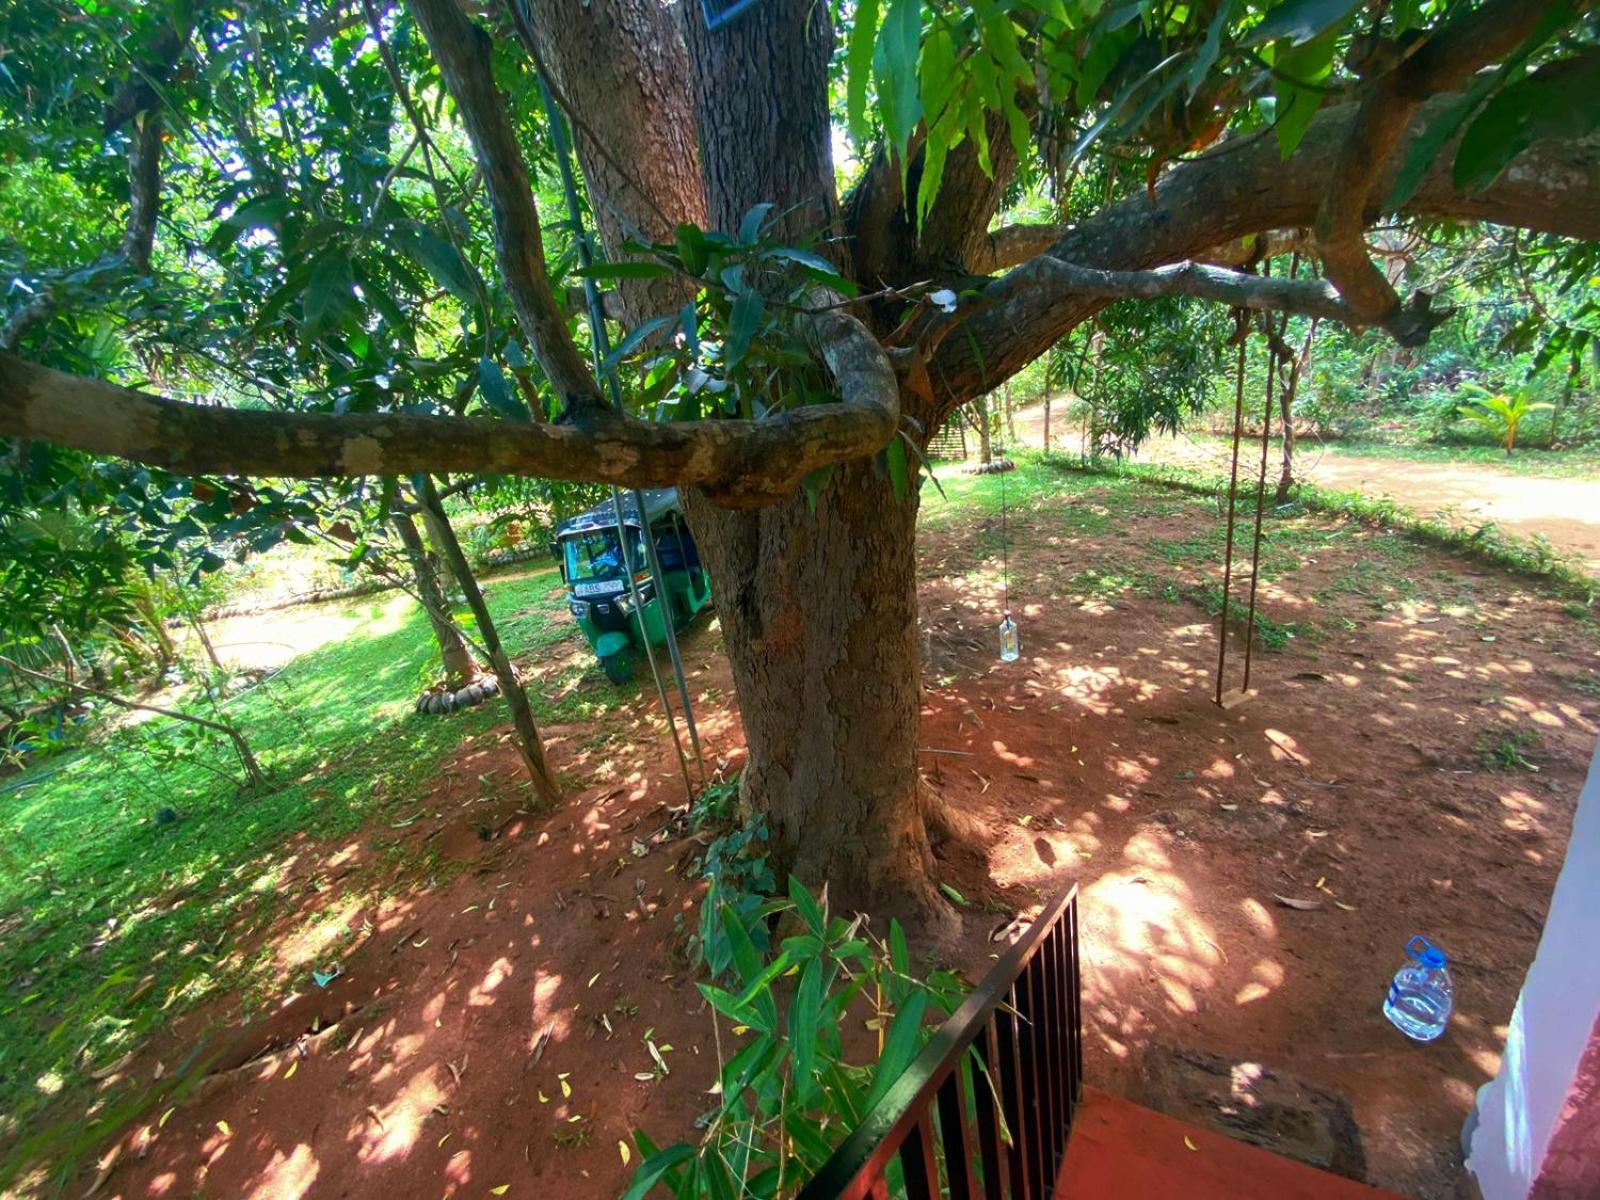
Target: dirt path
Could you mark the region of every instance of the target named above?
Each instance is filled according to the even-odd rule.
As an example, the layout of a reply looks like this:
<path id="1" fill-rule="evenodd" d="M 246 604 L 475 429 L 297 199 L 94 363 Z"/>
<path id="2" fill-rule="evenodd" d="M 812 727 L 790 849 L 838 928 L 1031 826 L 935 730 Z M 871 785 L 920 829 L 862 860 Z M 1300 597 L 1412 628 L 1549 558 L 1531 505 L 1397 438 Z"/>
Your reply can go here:
<path id="1" fill-rule="evenodd" d="M 1262 612 L 1299 635 L 1256 657 L 1256 701 L 1226 713 L 1209 703 L 1215 625 L 1192 597 L 1213 564 L 1215 515 L 1205 500 L 1062 476 L 1012 509 L 1012 604 L 1023 626 L 1024 659 L 1003 667 L 994 658 L 999 523 L 971 505 L 929 523 L 921 538 L 926 687 L 923 734 L 927 786 L 981 823 L 984 840 L 941 859 L 938 874 L 971 901 L 955 962 L 976 980 L 992 962 L 991 930 L 1070 881 L 1081 887 L 1087 1075 L 1092 1084 L 1161 1108 L 1142 1067 L 1155 1048 L 1175 1046 L 1260 1064 L 1340 1095 L 1350 1104 L 1370 1179 L 1415 1197 L 1450 1197 L 1459 1165 L 1458 1133 L 1476 1089 L 1498 1069 L 1506 1023 L 1538 935 L 1600 719 L 1600 642 L 1593 625 L 1517 580 L 1384 533 L 1319 517 L 1296 518 L 1270 539 Z M 595 723 L 551 729 L 550 754 L 569 799 L 548 818 L 521 812 L 514 754 L 494 732 L 464 746 L 428 795 L 405 800 L 344 845 L 293 846 L 280 888 L 305 898 L 301 917 L 268 946 L 282 969 L 282 993 L 248 1014 L 233 1000 L 190 1015 L 125 1068 L 126 1081 L 155 1086 L 206 1031 L 222 1032 L 229 1066 L 188 1099 L 160 1100 L 129 1130 L 102 1194 L 119 1198 L 489 1196 L 614 1200 L 630 1175 L 618 1145 L 640 1126 L 660 1141 L 690 1139 L 715 1075 L 716 1041 L 681 947 L 701 889 L 683 880 L 694 845 L 672 821 L 684 793 L 645 694 Z M 1447 948 L 1458 966 L 1456 1021 L 1438 1044 L 1413 1047 L 1384 1022 L 1378 1007 L 1406 937 L 1421 929 Z M 714 626 L 686 640 L 709 753 L 736 771 L 742 742 Z M 1486 750 L 1511 733 L 1538 770 L 1486 768 Z M 394 852 L 428 864 L 394 887 Z M 346 973 L 320 991 L 309 972 L 334 961 Z M 655 1070 L 646 1042 L 668 1046 L 669 1076 Z"/>
<path id="2" fill-rule="evenodd" d="M 1395 501 L 1422 516 L 1444 515 L 1458 522 L 1473 525 L 1490 522 L 1525 538 L 1543 534 L 1561 554 L 1580 558 L 1589 572 L 1600 577 L 1600 478 L 1546 478 L 1513 473 L 1475 462 L 1445 463 L 1409 461 L 1345 453 L 1335 444 L 1322 444 L 1303 442 L 1296 471 L 1317 486 Z M 1180 434 L 1152 439 L 1140 452 L 1139 460 L 1195 467 L 1219 476 L 1228 473 L 1231 445 L 1225 438 Z M 1018 434 L 1027 445 L 1042 445 L 1043 408 L 1035 407 L 1017 415 Z M 1056 427 L 1052 443 L 1077 447 L 1078 429 Z M 1269 453 L 1269 486 L 1276 482 L 1280 450 L 1275 441 Z M 1063 444 L 1061 434 L 1074 440 Z"/>

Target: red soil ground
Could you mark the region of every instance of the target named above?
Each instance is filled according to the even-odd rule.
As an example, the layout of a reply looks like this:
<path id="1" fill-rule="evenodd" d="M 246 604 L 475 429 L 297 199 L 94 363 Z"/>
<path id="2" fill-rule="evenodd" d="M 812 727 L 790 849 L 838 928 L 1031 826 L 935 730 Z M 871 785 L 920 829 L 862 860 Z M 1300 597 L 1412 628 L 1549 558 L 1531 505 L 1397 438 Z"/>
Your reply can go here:
<path id="1" fill-rule="evenodd" d="M 1013 589 L 1026 642 L 1020 663 L 998 665 L 991 650 L 994 595 L 986 581 L 956 581 L 985 530 L 977 517 L 924 539 L 927 664 L 923 768 L 929 787 L 983 824 L 988 844 L 943 866 L 943 878 L 970 899 L 958 962 L 975 978 L 991 961 L 990 931 L 1070 880 L 1081 886 L 1088 1081 L 1138 1098 L 1142 1051 L 1155 1040 L 1255 1060 L 1345 1095 L 1362 1130 L 1372 1181 L 1415 1196 L 1449 1195 L 1459 1163 L 1458 1132 L 1475 1090 L 1497 1069 L 1506 1022 L 1535 944 L 1600 716 L 1600 699 L 1573 684 L 1600 661 L 1578 618 L 1503 577 L 1428 552 L 1424 565 L 1474 579 L 1492 633 L 1426 609 L 1392 611 L 1315 645 L 1303 640 L 1256 659 L 1257 700 L 1227 712 L 1209 703 L 1214 630 L 1198 607 L 1127 595 L 1109 602 L 1065 593 L 1061 581 L 1087 564 L 1085 548 L 1049 534 L 1049 509 L 1019 525 Z M 198 1094 L 131 1127 L 97 1196 L 134 1197 L 617 1197 L 632 1172 L 618 1146 L 640 1125 L 661 1142 L 690 1138 L 716 1068 L 711 1023 L 680 953 L 679 915 L 691 918 L 698 891 L 681 873 L 692 844 L 670 832 L 684 789 L 659 724 L 643 698 L 592 728 L 551 729 L 551 758 L 569 785 L 568 803 L 547 819 L 519 814 L 496 781 L 515 777 L 515 756 L 500 742 L 466 746 L 402 834 L 456 867 L 373 904 L 358 902 L 382 864 L 370 845 L 390 828 L 334 848 L 303 877 L 307 904 L 337 936 L 330 947 L 285 945 L 282 1001 L 248 1028 L 226 1007 L 192 1014 L 127 1069 L 145 1081 L 176 1064 L 207 1028 L 228 1020 L 232 1048 Z M 1458 1006 L 1450 1034 L 1429 1048 L 1408 1044 L 1380 1015 L 1379 1004 L 1406 937 L 1422 929 L 1452 953 Z M 713 627 L 687 639 L 710 758 L 737 770 L 740 736 Z M 1535 773 L 1480 770 L 1474 738 L 1507 705 L 1543 732 Z M 338 957 L 346 973 L 323 992 L 309 985 L 303 962 Z M 1330 551 L 1293 580 L 1306 593 L 1338 564 Z M 1188 519 L 1166 515 L 1130 532 L 1136 542 Z M 661 1048 L 672 1073 L 654 1080 L 646 1037 Z M 1358 602 L 1344 597 L 1322 605 L 1326 617 Z M 1287 584 L 1269 602 L 1296 603 Z"/>

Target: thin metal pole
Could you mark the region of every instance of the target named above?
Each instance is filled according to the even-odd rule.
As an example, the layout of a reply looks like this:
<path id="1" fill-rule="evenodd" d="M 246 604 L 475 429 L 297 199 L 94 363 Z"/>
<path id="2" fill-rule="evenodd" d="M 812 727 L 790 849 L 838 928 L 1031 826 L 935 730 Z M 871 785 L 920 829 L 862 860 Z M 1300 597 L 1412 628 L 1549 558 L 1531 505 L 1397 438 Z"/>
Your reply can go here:
<path id="1" fill-rule="evenodd" d="M 587 270 L 593 263 L 593 252 L 582 219 L 572 162 L 571 147 L 562 118 L 557 110 L 542 74 L 539 80 L 542 101 L 551 133 L 580 264 Z M 639 625 L 652 675 L 666 716 L 686 788 L 692 800 L 694 791 L 673 712 L 655 658 L 652 643 L 644 623 L 643 606 L 628 552 L 627 537 L 619 488 L 612 486 L 611 497 L 627 576 L 631 602 Z M 649 525 L 647 508 L 641 491 L 635 488 L 632 492 L 646 549 L 646 558 L 655 580 L 656 591 L 691 739 L 702 779 L 705 771 L 670 614 L 666 592 Z M 600 294 L 595 282 L 586 272 L 584 282 L 595 367 L 605 379 L 614 406 L 621 411 L 622 401 L 614 370 L 606 368 L 605 359 L 609 349 Z"/>
<path id="2" fill-rule="evenodd" d="M 1218 659 L 1214 701 L 1220 707 L 1223 700 L 1232 563 L 1233 558 L 1239 450 L 1241 437 L 1246 350 L 1249 330 L 1248 316 L 1244 315 L 1239 322 L 1239 346 L 1236 370 L 1235 418 L 1233 432 L 1228 514 Z"/>

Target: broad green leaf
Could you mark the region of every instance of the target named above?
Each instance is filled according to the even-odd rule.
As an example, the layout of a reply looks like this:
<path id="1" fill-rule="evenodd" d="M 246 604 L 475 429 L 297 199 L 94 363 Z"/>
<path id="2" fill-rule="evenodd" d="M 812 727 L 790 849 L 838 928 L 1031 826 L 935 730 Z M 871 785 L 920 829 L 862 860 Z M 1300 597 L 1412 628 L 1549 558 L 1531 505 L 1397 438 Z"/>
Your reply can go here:
<path id="1" fill-rule="evenodd" d="M 337 326 L 353 306 L 353 280 L 349 259 L 340 254 L 333 254 L 324 258 L 311 274 L 303 302 L 303 320 L 308 333 L 315 336 Z"/>
<path id="2" fill-rule="evenodd" d="M 1300 45 L 1328 32 L 1336 32 L 1364 6 L 1365 0 L 1289 0 L 1270 11 L 1266 17 L 1249 35 L 1247 44 L 1256 45 L 1287 38 L 1291 45 Z"/>
<path id="3" fill-rule="evenodd" d="M 674 240 L 678 255 L 686 270 L 692 275 L 699 276 L 703 274 L 708 264 L 709 248 L 704 232 L 697 226 L 687 223 L 677 225 L 674 235 Z"/>
<path id="4" fill-rule="evenodd" d="M 1404 160 L 1385 201 L 1385 208 L 1392 211 L 1400 208 L 1413 196 L 1443 147 L 1454 138 L 1464 124 L 1481 106 L 1494 81 L 1493 74 L 1484 74 L 1473 87 L 1430 121 L 1426 129 L 1409 142 Z"/>
<path id="5" fill-rule="evenodd" d="M 738 235 L 739 243 L 747 246 L 754 245 L 759 239 L 762 228 L 774 205 L 768 201 L 754 206 L 747 211 L 741 220 Z"/>
<path id="6" fill-rule="evenodd" d="M 1550 137 L 1577 140 L 1600 126 L 1600 52 L 1591 51 L 1560 63 L 1549 65 L 1512 84 L 1490 100 L 1463 133 L 1452 172 L 1457 187 L 1478 191 L 1493 183 L 1517 155 L 1541 138 Z"/>
<path id="7" fill-rule="evenodd" d="M 804 923 L 811 932 L 820 937 L 824 935 L 826 922 L 821 907 L 808 889 L 797 876 L 791 875 L 788 881 L 788 893 Z"/>
<path id="8" fill-rule="evenodd" d="M 477 380 L 479 392 L 489 407 L 500 416 L 519 421 L 527 421 L 532 419 L 527 407 L 519 397 L 513 392 L 508 380 L 498 363 L 484 356 L 479 362 L 477 368 Z"/>
<path id="9" fill-rule="evenodd" d="M 867 120 L 867 99 L 877 32 L 879 9 L 878 0 L 860 0 L 855 9 L 846 51 L 847 118 L 850 135 L 858 145 L 865 146 L 870 132 Z"/>
<path id="10" fill-rule="evenodd" d="M 1302 84 L 1319 85 L 1331 75 L 1336 38 L 1329 34 L 1279 54 L 1275 63 L 1278 73 L 1273 76 L 1278 101 L 1275 111 L 1274 128 L 1281 155 L 1286 160 L 1302 140 L 1326 95 L 1318 86 L 1301 86 Z"/>
<path id="11" fill-rule="evenodd" d="M 450 242 L 428 231 L 420 231 L 405 243 L 418 263 L 441 285 L 460 301 L 470 304 L 477 300 L 468 265 Z"/>
<path id="12" fill-rule="evenodd" d="M 1236 0 L 1222 0 L 1207 28 L 1207 34 L 1192 63 L 1185 74 L 1186 90 L 1191 97 L 1197 93 L 1219 56 L 1222 35 L 1234 13 Z"/>
<path id="13" fill-rule="evenodd" d="M 640 345 L 655 333 L 676 323 L 676 317 L 661 316 L 653 318 L 640 324 L 628 333 L 606 356 L 602 363 L 602 370 L 610 372 Z"/>
<path id="14" fill-rule="evenodd" d="M 874 1074 L 873 1083 L 864 1101 L 864 1109 L 869 1111 L 880 1101 L 913 1060 L 917 1051 L 920 1030 L 927 1003 L 927 994 L 920 989 L 912 992 L 897 1014 L 890 1028 Z"/>
<path id="15" fill-rule="evenodd" d="M 805 965 L 789 1013 L 790 1048 L 793 1060 L 792 1077 L 798 1103 L 803 1107 L 809 1105 L 817 1087 L 813 1073 L 816 1061 L 816 1045 L 822 993 L 822 959 L 813 957 Z"/>
<path id="16" fill-rule="evenodd" d="M 899 158 L 904 174 L 908 143 L 921 117 L 921 105 L 917 71 L 921 33 L 921 0 L 891 0 L 879 38 L 874 58 L 879 104 L 889 144 Z"/>
<path id="17" fill-rule="evenodd" d="M 765 300 L 760 292 L 752 288 L 740 293 L 733 303 L 729 320 L 729 329 L 724 349 L 724 362 L 727 367 L 732 368 L 742 361 L 754 336 L 761 326 L 764 313 Z"/>
<path id="18" fill-rule="evenodd" d="M 897 501 L 904 501 L 909 493 L 909 474 L 905 448 L 899 438 L 893 438 L 885 448 L 885 460 L 894 496 Z"/>

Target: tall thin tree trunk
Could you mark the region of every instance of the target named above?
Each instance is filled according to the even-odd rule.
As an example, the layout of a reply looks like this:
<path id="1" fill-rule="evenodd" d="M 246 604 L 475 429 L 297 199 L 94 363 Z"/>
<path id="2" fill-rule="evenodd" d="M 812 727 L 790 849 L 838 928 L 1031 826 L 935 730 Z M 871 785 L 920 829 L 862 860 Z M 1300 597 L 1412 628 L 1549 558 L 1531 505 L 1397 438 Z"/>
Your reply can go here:
<path id="1" fill-rule="evenodd" d="M 425 545 L 409 513 L 397 511 L 391 515 L 391 522 L 399 536 L 412 569 L 419 599 L 427 616 L 439 650 L 446 684 L 453 689 L 460 688 L 478 673 L 464 635 L 451 618 L 449 601 L 440 580 L 438 559 Z"/>
<path id="2" fill-rule="evenodd" d="M 1015 423 L 1011 380 L 1007 380 L 1004 386 L 1003 395 L 1003 407 L 1005 434 L 1009 445 L 1014 446 L 1017 441 L 1017 433 Z"/>
<path id="3" fill-rule="evenodd" d="M 537 794 L 544 803 L 553 806 L 561 802 L 561 791 L 546 763 L 541 738 L 524 689 L 500 641 L 496 627 L 481 590 L 449 521 L 431 478 L 424 477 L 419 507 L 432 540 L 461 587 L 478 626 L 478 631 L 512 716 L 517 745 Z"/>
<path id="4" fill-rule="evenodd" d="M 989 397 L 985 394 L 976 401 L 974 407 L 979 430 L 980 450 L 980 461 L 983 466 L 992 462 L 992 429 Z"/>

